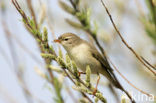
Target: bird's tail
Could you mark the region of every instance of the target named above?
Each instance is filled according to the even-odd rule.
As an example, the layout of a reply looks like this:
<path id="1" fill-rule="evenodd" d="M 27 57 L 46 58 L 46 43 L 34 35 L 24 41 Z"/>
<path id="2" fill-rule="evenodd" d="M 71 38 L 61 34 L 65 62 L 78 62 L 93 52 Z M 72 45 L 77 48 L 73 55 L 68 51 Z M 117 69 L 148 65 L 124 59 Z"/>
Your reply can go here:
<path id="1" fill-rule="evenodd" d="M 131 101 L 132 103 L 136 103 L 132 97 L 128 92 L 128 90 L 127 92 L 119 82 L 115 75 L 113 74 L 114 75 L 114 79 L 115 79 L 113 82 L 116 87 L 124 92 L 125 92 L 125 93 Z"/>
<path id="2" fill-rule="evenodd" d="M 107 77 L 104 73 L 103 75 L 105 75 L 114 86 L 124 92 L 125 92 L 125 93 L 131 101 L 132 103 L 136 103 L 132 97 L 123 87 L 118 80 L 113 72 L 114 71 L 107 71 Z"/>

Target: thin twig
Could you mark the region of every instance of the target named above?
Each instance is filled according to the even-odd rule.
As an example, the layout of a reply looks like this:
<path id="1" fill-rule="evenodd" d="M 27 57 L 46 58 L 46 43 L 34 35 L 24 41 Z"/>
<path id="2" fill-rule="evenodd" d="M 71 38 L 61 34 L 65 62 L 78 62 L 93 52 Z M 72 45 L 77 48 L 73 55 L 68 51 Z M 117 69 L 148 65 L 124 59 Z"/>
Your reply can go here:
<path id="1" fill-rule="evenodd" d="M 29 23 L 28 19 L 26 15 L 21 8 L 16 0 L 12 0 L 12 2 L 18 11 L 21 15 L 25 21 L 27 26 L 32 30 L 33 29 L 31 25 Z M 53 74 L 51 73 L 49 73 L 52 78 L 53 78 Z M 41 47 L 40 49 L 43 53 L 45 51 L 41 50 Z M 50 68 L 49 71 L 51 71 Z M 47 61 L 46 59 L 45 61 Z M 42 41 L 42 40 L 41 39 L 41 41 Z"/>
<path id="2" fill-rule="evenodd" d="M 92 32 L 91 28 L 87 28 L 89 29 L 85 29 L 85 30 L 94 40 L 96 44 L 100 50 L 104 59 L 107 61 L 106 53 L 105 52 L 103 48 L 100 44 L 98 40 L 96 35 Z M 79 8 L 75 6 L 76 4 L 72 2 L 74 1 L 70 0 L 71 3 L 75 11 L 75 12 L 79 13 L 80 12 Z M 73 16 L 76 16 L 78 20 L 79 20 L 82 25 L 82 26 L 86 27 L 86 23 L 84 23 L 84 20 L 79 19 L 79 17 L 75 15 Z M 115 88 L 110 88 L 110 87 L 108 88 L 113 89 Z M 79 81 L 82 82 L 83 84 L 83 81 Z M 115 93 L 115 90 L 114 91 Z M 116 96 L 116 98 L 117 98 L 117 97 Z"/>
<path id="3" fill-rule="evenodd" d="M 30 11 L 31 15 L 33 18 L 35 25 L 36 29 L 38 29 L 38 27 L 36 17 L 34 10 L 32 6 L 32 4 L 31 0 L 27 0 L 27 4 Z"/>
<path id="4" fill-rule="evenodd" d="M 89 90 L 92 92 L 94 91 L 91 89 L 91 87 L 89 87 L 85 84 L 83 80 L 80 79 L 80 77 L 76 77 L 78 82 L 79 82 Z M 74 80 L 73 81 L 72 77 L 70 77 L 70 76 L 66 70 L 66 68 L 65 67 L 61 68 L 63 69 L 69 79 L 75 84 L 76 84 Z M 88 96 L 83 93 L 82 95 L 84 96 L 90 101 L 91 101 L 89 97 L 87 97 Z M 70 74 L 71 72 L 71 75 L 75 75 L 69 68 L 68 70 Z M 101 100 L 101 101 L 105 103 L 105 101 Z M 57 62 L 56 58 L 55 61 Z M 56 55 L 55 55 L 56 57 L 58 56 Z M 99 90 L 96 91 L 99 92 Z M 93 103 L 92 101 L 91 103 Z M 95 96 L 96 96 L 96 95 L 95 94 Z"/>
<path id="5" fill-rule="evenodd" d="M 148 71 L 149 69 L 156 77 L 156 72 L 151 69 L 141 58 L 133 49 L 134 48 L 130 47 L 124 39 L 119 31 L 116 26 L 109 11 L 108 10 L 104 2 L 102 1 L 104 0 L 101 0 L 101 2 L 107 13 L 114 28 L 118 34 L 120 38 L 125 45 L 136 57 L 147 69 L 148 67 Z M 150 63 L 149 62 L 149 64 L 150 64 Z"/>
<path id="6" fill-rule="evenodd" d="M 149 63 L 146 59 L 141 56 L 141 57 L 145 63 L 149 65 L 151 67 L 156 70 L 156 67 L 155 67 Z"/>
<path id="7" fill-rule="evenodd" d="M 95 41 L 96 44 L 99 48 L 102 53 L 102 54 L 105 59 L 106 55 L 106 54 L 104 50 L 97 39 L 97 37 L 95 36 L 93 37 L 93 32 L 92 34 L 91 30 L 87 30 L 87 32 L 91 35 Z"/>
<path id="8" fill-rule="evenodd" d="M 83 80 L 81 80 L 78 76 L 77 78 L 78 82 L 79 82 L 89 90 L 92 92 L 94 91 L 91 89 L 91 87 L 89 87 L 85 84 Z M 73 76 L 74 74 L 69 68 L 68 70 Z M 69 75 L 69 77 L 72 81 L 73 82 L 75 81 L 73 80 L 72 79 Z M 63 68 L 64 71 L 66 68 Z M 97 92 L 100 92 L 98 89 Z M 88 96 L 87 99 L 89 99 L 89 98 Z M 106 103 L 103 101 L 102 101 L 102 102 Z M 66 71 L 65 72 L 66 74 Z M 68 77 L 68 74 L 67 75 Z M 95 96 L 96 96 L 96 95 L 95 94 Z M 91 100 L 89 100 L 89 101 L 90 101 Z"/>
<path id="9" fill-rule="evenodd" d="M 28 18 L 24 12 L 21 8 L 16 0 L 12 0 L 13 5 L 15 6 L 17 10 L 21 15 L 24 20 L 25 25 L 29 27 L 28 31 L 29 29 L 29 32 L 34 30 L 35 29 L 31 26 L 29 20 L 28 22 Z M 43 37 L 40 37 L 38 33 L 36 34 L 32 32 L 31 33 L 37 41 L 37 39 L 41 41 L 39 42 L 37 42 L 41 52 L 43 53 L 48 52 L 48 53 L 51 51 L 46 51 L 41 45 L 43 44 L 47 46 L 45 47 L 49 50 L 50 50 L 50 47 L 48 43 L 43 41 L 42 38 Z M 47 67 L 50 78 L 50 82 L 52 86 L 55 86 L 54 81 L 54 76 L 52 71 L 49 67 L 48 69 Z M 44 58 L 44 60 L 47 66 L 48 65 L 50 64 L 52 60 L 50 59 Z M 61 100 L 61 103 L 64 103 L 63 99 L 61 98 L 63 97 L 58 98 Z M 56 89 L 55 87 L 55 91 L 58 91 Z M 37 30 L 36 28 L 35 30 Z"/>
<path id="10" fill-rule="evenodd" d="M 152 97 L 154 96 L 138 88 L 127 79 L 117 68 L 111 61 L 109 58 L 108 59 L 114 68 L 125 81 L 134 88 L 144 94 L 150 97 Z M 156 98 L 156 96 L 153 97 Z"/>
<path id="11" fill-rule="evenodd" d="M 91 91 L 94 91 L 86 85 L 83 80 L 82 80 L 78 77 L 77 76 L 78 81 L 87 88 Z M 74 74 L 69 68 L 68 70 L 73 76 Z M 98 90 L 97 89 L 97 91 L 98 91 Z"/>
<path id="12" fill-rule="evenodd" d="M 63 69 L 69 79 L 75 84 L 77 83 L 73 80 L 65 69 Z M 81 92 L 81 93 L 85 98 L 89 100 L 90 103 L 94 103 L 92 101 L 85 93 Z"/>
<path id="13" fill-rule="evenodd" d="M 76 12 L 80 11 L 77 9 L 77 5 L 72 1 L 74 0 L 70 0 L 71 3 Z"/>
<path id="14" fill-rule="evenodd" d="M 136 5 L 142 17 L 145 17 L 145 15 L 143 11 L 143 7 L 141 5 L 138 0 L 135 0 L 136 3 Z M 153 66 L 153 65 L 150 64 L 147 60 L 145 60 L 145 58 L 142 57 L 142 56 L 141 57 L 146 64 L 148 64 L 152 68 L 156 70 L 156 67 Z M 153 5 L 152 0 L 150 4 Z M 155 26 L 156 27 L 156 25 Z M 154 10 L 154 9 L 153 9 Z M 155 14 L 154 14 L 155 15 Z M 156 21 L 155 21 L 156 22 Z M 155 23 L 156 24 L 156 23 Z M 155 28 L 156 29 L 156 28 Z"/>
<path id="15" fill-rule="evenodd" d="M 18 11 L 25 21 L 27 26 L 31 29 L 32 29 L 31 25 L 30 25 L 27 17 L 25 13 L 24 13 L 16 0 L 12 0 L 12 2 L 16 9 Z"/>

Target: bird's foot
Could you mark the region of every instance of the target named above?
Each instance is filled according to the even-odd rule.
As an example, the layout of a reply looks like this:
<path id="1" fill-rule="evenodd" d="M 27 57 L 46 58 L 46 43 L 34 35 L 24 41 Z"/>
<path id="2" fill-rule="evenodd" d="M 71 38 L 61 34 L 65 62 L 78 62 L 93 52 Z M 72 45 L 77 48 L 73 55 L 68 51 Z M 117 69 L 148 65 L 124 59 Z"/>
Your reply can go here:
<path id="1" fill-rule="evenodd" d="M 78 72 L 78 75 L 80 78 L 81 74 L 87 74 L 84 72 Z"/>
<path id="2" fill-rule="evenodd" d="M 93 97 L 94 97 L 97 91 L 98 86 L 100 79 L 100 75 L 98 73 L 98 77 L 96 86 L 93 92 Z"/>
<path id="3" fill-rule="evenodd" d="M 97 91 L 97 88 L 95 88 L 93 92 L 93 97 L 94 97 Z"/>

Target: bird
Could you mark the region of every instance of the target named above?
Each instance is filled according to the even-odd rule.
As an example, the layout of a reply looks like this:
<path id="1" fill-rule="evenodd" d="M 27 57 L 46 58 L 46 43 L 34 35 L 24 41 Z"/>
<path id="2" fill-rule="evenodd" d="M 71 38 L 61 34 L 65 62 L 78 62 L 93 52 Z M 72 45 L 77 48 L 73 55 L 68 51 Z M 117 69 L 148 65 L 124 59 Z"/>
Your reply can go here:
<path id="1" fill-rule="evenodd" d="M 61 44 L 68 54 L 71 60 L 73 60 L 79 69 L 80 68 L 84 73 L 86 70 L 86 66 L 89 65 L 91 70 L 91 73 L 94 74 L 101 74 L 107 78 L 110 82 L 113 85 L 117 88 L 124 92 L 128 96 L 132 103 L 136 103 L 135 102 L 131 96 L 123 87 L 118 80 L 114 73 L 114 72 L 107 59 L 107 57 L 101 55 L 99 51 L 97 50 L 95 46 L 87 41 L 80 38 L 80 37 L 73 33 L 64 33 L 56 39 L 53 41 Z M 98 84 L 99 80 L 98 78 L 97 84 Z M 97 85 L 96 88 L 97 90 Z"/>

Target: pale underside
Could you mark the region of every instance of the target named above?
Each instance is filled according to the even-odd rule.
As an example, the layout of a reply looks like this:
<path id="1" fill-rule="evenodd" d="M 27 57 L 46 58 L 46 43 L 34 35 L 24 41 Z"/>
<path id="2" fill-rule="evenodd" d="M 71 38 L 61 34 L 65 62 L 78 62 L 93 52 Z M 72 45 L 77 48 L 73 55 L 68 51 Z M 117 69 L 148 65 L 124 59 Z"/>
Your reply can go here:
<path id="1" fill-rule="evenodd" d="M 75 61 L 76 65 L 84 72 L 86 71 L 86 66 L 89 65 L 91 69 L 91 71 L 93 74 L 101 72 L 99 71 L 103 69 L 102 68 L 100 62 L 93 57 L 89 49 L 91 48 L 86 44 L 84 43 L 81 44 L 75 47 L 73 47 L 69 54 L 70 58 Z"/>
<path id="2" fill-rule="evenodd" d="M 76 46 L 73 46 L 69 51 L 69 48 L 64 47 L 66 50 L 70 58 L 75 62 L 78 67 L 79 68 L 84 72 L 86 72 L 86 66 L 89 65 L 91 70 L 92 75 L 93 74 L 97 74 L 100 73 L 105 76 L 108 80 L 114 82 L 114 78 L 113 80 L 111 74 L 106 70 L 109 69 L 111 70 L 109 71 L 112 71 L 111 68 L 109 68 L 109 64 L 107 64 L 107 63 L 104 59 L 100 59 L 102 58 L 100 54 L 97 50 L 96 48 L 84 41 L 84 42 Z"/>

